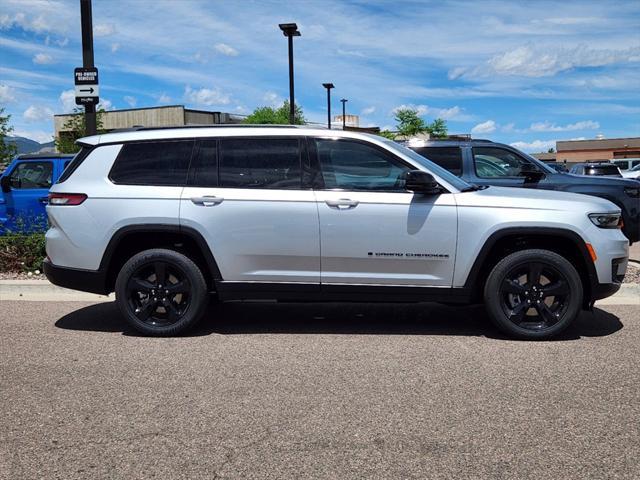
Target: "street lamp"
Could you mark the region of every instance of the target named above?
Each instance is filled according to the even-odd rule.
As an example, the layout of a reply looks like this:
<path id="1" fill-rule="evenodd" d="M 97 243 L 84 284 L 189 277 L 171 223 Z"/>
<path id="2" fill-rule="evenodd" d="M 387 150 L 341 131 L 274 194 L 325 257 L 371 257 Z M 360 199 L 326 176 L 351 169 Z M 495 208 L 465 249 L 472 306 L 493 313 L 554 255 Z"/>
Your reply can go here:
<path id="1" fill-rule="evenodd" d="M 327 90 L 327 107 L 328 111 L 327 115 L 328 129 L 331 129 L 331 111 L 330 90 L 336 87 L 331 83 L 324 83 L 322 84 Z"/>
<path id="2" fill-rule="evenodd" d="M 340 100 L 342 104 L 342 121 L 343 125 L 342 126 L 344 131 L 346 124 L 346 111 L 345 107 L 346 103 L 348 100 L 343 98 L 343 99 Z"/>
<path id="3" fill-rule="evenodd" d="M 296 23 L 286 23 L 284 24 L 279 24 L 279 27 L 282 31 L 284 36 L 288 38 L 288 48 L 289 70 L 289 82 L 290 104 L 289 123 L 294 125 L 295 121 L 294 87 L 293 58 L 293 36 L 301 36 Z"/>

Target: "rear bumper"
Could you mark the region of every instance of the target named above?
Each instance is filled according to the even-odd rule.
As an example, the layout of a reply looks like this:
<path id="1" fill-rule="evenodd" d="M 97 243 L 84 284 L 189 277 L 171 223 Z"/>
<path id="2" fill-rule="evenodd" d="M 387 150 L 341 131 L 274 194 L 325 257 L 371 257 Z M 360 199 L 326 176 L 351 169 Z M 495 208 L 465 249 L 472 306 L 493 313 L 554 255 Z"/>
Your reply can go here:
<path id="1" fill-rule="evenodd" d="M 70 289 L 105 295 L 109 293 L 107 287 L 107 279 L 106 272 L 98 270 L 97 271 L 77 269 L 57 266 L 51 263 L 49 259 L 45 259 L 43 266 L 44 273 L 49 281 L 58 286 Z"/>

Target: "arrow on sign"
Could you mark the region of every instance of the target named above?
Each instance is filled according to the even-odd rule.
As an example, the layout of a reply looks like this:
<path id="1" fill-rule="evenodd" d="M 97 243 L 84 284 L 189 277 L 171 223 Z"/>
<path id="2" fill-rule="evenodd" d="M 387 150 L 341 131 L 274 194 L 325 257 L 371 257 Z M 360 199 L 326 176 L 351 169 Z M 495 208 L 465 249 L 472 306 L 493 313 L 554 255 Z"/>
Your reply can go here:
<path id="1" fill-rule="evenodd" d="M 78 91 L 82 92 L 86 92 L 93 93 L 94 91 L 93 87 L 89 89 L 81 89 Z"/>

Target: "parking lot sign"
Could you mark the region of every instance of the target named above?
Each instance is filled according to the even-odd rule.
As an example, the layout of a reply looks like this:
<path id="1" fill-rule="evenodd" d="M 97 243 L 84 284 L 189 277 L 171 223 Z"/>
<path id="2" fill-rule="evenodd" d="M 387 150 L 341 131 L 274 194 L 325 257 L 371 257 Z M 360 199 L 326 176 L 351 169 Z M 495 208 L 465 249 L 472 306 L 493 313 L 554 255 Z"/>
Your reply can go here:
<path id="1" fill-rule="evenodd" d="M 91 67 L 93 68 L 77 68 L 74 70 L 75 90 L 75 101 L 77 105 L 95 105 L 99 103 L 99 97 L 98 72 L 97 68 Z"/>

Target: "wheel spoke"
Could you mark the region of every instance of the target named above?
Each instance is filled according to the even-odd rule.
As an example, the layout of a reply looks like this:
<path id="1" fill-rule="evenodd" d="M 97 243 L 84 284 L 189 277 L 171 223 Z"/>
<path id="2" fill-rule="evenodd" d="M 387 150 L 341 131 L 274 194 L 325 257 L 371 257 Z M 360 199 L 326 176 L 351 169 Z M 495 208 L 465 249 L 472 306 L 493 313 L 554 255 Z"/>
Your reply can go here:
<path id="1" fill-rule="evenodd" d="M 144 293 L 148 293 L 155 288 L 154 285 L 146 280 L 134 277 L 130 281 L 127 288 L 131 291 L 136 291 Z"/>
<path id="2" fill-rule="evenodd" d="M 525 290 L 525 287 L 516 281 L 511 279 L 505 279 L 502 285 L 502 290 L 506 293 L 519 294 L 523 294 Z"/>
<path id="3" fill-rule="evenodd" d="M 541 303 L 536 303 L 534 307 L 540 316 L 544 321 L 548 325 L 555 323 L 558 319 L 545 302 L 539 302 Z"/>
<path id="4" fill-rule="evenodd" d="M 157 306 L 157 302 L 148 302 L 137 309 L 135 313 L 138 318 L 142 321 L 146 321 L 152 314 L 156 310 Z"/>
<path id="5" fill-rule="evenodd" d="M 156 262 L 154 265 L 155 274 L 156 278 L 156 282 L 160 285 L 164 285 L 166 282 L 166 264 L 162 262 Z"/>
<path id="6" fill-rule="evenodd" d="M 528 283 L 531 285 L 539 285 L 543 266 L 539 263 L 531 263 L 529 267 L 528 278 Z"/>
<path id="7" fill-rule="evenodd" d="M 545 298 L 550 296 L 554 296 L 565 295 L 569 293 L 569 290 L 567 282 L 563 280 L 559 280 L 555 282 L 547 285 L 542 288 L 543 295 Z"/>
<path id="8" fill-rule="evenodd" d="M 176 307 L 173 302 L 169 300 L 164 302 L 163 305 L 164 306 L 168 316 L 169 321 L 173 323 L 174 322 L 175 322 L 180 318 L 181 314 Z"/>
<path id="9" fill-rule="evenodd" d="M 170 293 L 168 294 L 174 295 L 180 293 L 184 293 L 188 292 L 189 288 L 188 282 L 184 280 L 183 280 L 171 285 L 166 286 L 166 290 Z"/>
<path id="10" fill-rule="evenodd" d="M 529 307 L 526 301 L 522 301 L 522 302 L 516 305 L 509 313 L 509 318 L 512 322 L 520 324 L 524 318 L 525 314 Z"/>

